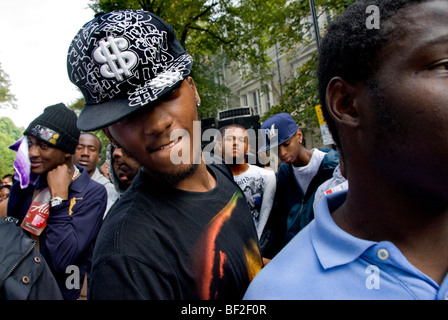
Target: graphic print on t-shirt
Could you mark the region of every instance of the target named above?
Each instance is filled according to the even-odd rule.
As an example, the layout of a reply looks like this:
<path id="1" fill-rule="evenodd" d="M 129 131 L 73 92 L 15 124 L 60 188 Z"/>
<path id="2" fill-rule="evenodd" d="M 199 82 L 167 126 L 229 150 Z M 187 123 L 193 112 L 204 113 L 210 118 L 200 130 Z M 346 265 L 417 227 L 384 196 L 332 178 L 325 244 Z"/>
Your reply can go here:
<path id="1" fill-rule="evenodd" d="M 241 179 L 235 179 L 235 180 L 243 192 L 245 196 L 246 200 L 251 212 L 253 218 L 258 221 L 261 208 L 263 192 L 263 184 L 264 182 L 262 177 L 252 176 L 254 177 L 245 177 Z"/>
<path id="2" fill-rule="evenodd" d="M 236 191 L 228 203 L 219 213 L 215 215 L 201 235 L 196 245 L 198 249 L 196 263 L 196 285 L 199 298 L 204 300 L 209 299 L 216 299 L 218 294 L 218 287 L 213 283 L 217 280 L 225 278 L 225 266 L 228 262 L 227 257 L 227 253 L 217 246 L 217 239 L 222 228 L 224 227 L 231 217 L 239 198 L 243 198 L 241 192 Z M 251 281 L 261 268 L 258 248 L 258 244 L 253 240 L 244 246 L 241 253 L 246 257 L 246 264 L 247 276 Z"/>

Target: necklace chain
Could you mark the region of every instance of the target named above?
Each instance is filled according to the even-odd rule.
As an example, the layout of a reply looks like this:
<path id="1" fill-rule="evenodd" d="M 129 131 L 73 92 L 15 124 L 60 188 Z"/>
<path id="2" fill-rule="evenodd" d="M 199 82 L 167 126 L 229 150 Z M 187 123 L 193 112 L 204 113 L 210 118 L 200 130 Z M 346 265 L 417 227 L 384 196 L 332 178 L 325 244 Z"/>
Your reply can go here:
<path id="1" fill-rule="evenodd" d="M 75 166 L 74 165 L 75 171 L 74 169 L 74 173 L 72 177 L 72 181 L 74 181 L 79 172 L 79 169 Z"/>

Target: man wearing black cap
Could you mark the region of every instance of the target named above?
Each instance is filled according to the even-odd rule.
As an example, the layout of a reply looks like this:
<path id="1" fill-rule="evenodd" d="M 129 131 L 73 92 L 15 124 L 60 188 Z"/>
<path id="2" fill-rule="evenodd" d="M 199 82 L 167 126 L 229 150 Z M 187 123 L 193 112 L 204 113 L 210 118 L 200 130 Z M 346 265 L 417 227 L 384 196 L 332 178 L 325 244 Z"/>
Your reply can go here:
<path id="1" fill-rule="evenodd" d="M 241 191 L 235 183 L 228 168 L 223 165 L 205 165 L 199 144 L 193 144 L 194 121 L 198 121 L 198 109 L 200 98 L 190 74 L 192 59 L 180 45 L 171 26 L 150 12 L 129 10 L 100 14 L 83 26 L 71 44 L 68 55 L 68 71 L 70 79 L 83 91 L 86 102 L 78 121 L 78 129 L 86 131 L 102 128 L 113 144 L 123 148 L 141 164 L 142 168 L 130 187 L 110 211 L 101 231 L 95 249 L 89 298 L 98 299 L 235 299 L 242 297 L 250 281 L 262 266 L 255 227 Z M 172 159 L 180 154 L 184 160 L 176 165 Z"/>
<path id="2" fill-rule="evenodd" d="M 7 214 L 10 220 L 14 220 L 25 229 L 30 236 L 38 241 L 39 250 L 49 265 L 57 281 L 61 291 L 65 299 L 78 299 L 84 275 L 90 269 L 93 243 L 98 233 L 107 202 L 107 195 L 104 187 L 89 178 L 87 171 L 82 166 L 75 166 L 72 162 L 72 157 L 78 144 L 80 132 L 76 127 L 77 117 L 75 113 L 62 104 L 57 104 L 46 108 L 42 114 L 30 123 L 24 134 L 28 147 L 28 167 L 16 167 L 21 179 L 12 186 L 7 209 Z M 78 272 L 69 280 L 70 272 L 66 274 L 66 268 L 73 265 Z M 37 207 L 43 214 L 30 222 L 28 218 L 35 213 Z M 41 231 L 45 224 L 44 215 L 48 215 L 45 228 Z M 23 180 L 31 181 L 25 186 Z M 31 177 L 25 177 L 29 171 Z"/>

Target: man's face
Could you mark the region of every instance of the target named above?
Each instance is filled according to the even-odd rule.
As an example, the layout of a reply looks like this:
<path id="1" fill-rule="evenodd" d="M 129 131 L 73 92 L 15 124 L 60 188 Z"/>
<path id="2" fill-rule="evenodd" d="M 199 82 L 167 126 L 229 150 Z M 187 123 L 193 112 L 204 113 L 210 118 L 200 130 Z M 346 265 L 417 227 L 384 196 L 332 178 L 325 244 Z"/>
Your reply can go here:
<path id="1" fill-rule="evenodd" d="M 9 194 L 10 192 L 10 188 L 5 187 L 1 187 L 0 190 L 0 202 L 4 200 Z"/>
<path id="2" fill-rule="evenodd" d="M 31 172 L 38 175 L 48 172 L 54 169 L 61 164 L 65 163 L 66 159 L 71 154 L 65 153 L 59 149 L 50 146 L 46 143 L 35 138 L 31 136 L 28 136 L 29 157 L 31 164 Z"/>
<path id="3" fill-rule="evenodd" d="M 303 145 L 301 143 L 303 136 L 301 130 L 298 130 L 292 137 L 283 143 L 278 146 L 278 153 L 280 160 L 286 163 L 290 163 L 296 165 L 300 164 L 300 159 L 304 149 Z"/>
<path id="4" fill-rule="evenodd" d="M 125 151 L 121 147 L 116 147 L 112 153 L 113 163 L 113 169 L 116 175 L 119 179 L 125 186 L 129 186 L 138 172 L 140 167 L 139 163 Z"/>
<path id="5" fill-rule="evenodd" d="M 369 152 L 372 166 L 388 177 L 388 181 L 406 186 L 413 186 L 423 192 L 447 199 L 448 195 L 448 64 L 448 2 L 444 0 L 426 2 L 410 6 L 398 14 L 403 17 L 395 27 L 405 31 L 401 37 L 387 44 L 380 52 L 379 68 L 375 77 L 376 87 L 366 94 L 361 122 L 364 126 L 361 144 Z"/>
<path id="6" fill-rule="evenodd" d="M 200 101 L 192 78 L 187 77 L 178 89 L 174 90 L 171 95 L 154 105 L 145 107 L 121 121 L 108 127 L 105 131 L 114 142 L 123 148 L 143 166 L 146 172 L 158 179 L 171 183 L 175 183 L 189 176 L 195 172 L 197 165 L 193 164 L 193 157 L 200 155 L 200 142 L 197 149 L 193 151 L 193 122 L 198 120 L 198 116 L 196 103 Z M 180 155 L 184 152 L 189 153 L 189 163 L 174 164 L 169 156 L 172 152 Z"/>
<path id="7" fill-rule="evenodd" d="M 84 133 L 80 136 L 78 145 L 72 159 L 74 163 L 85 167 L 89 173 L 93 172 L 95 170 L 96 166 L 101 160 L 100 153 L 100 145 L 98 139 L 92 135 Z"/>
<path id="8" fill-rule="evenodd" d="M 1 182 L 2 185 L 11 185 L 12 187 L 13 182 L 11 177 L 5 177 L 7 178 L 3 178 Z"/>
<path id="9" fill-rule="evenodd" d="M 240 164 L 244 163 L 245 155 L 247 154 L 249 145 L 248 144 L 248 136 L 246 130 L 238 127 L 230 127 L 225 130 L 222 138 L 223 140 L 222 147 L 224 158 L 226 163 L 231 164 Z"/>

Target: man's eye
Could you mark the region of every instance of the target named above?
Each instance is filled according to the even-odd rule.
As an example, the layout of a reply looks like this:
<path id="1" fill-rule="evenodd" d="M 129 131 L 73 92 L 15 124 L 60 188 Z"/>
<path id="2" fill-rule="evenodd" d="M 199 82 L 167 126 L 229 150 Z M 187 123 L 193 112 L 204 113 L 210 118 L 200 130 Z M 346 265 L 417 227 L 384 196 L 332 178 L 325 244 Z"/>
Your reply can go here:
<path id="1" fill-rule="evenodd" d="M 170 92 L 171 93 L 166 94 L 159 99 L 157 103 L 164 102 L 177 98 L 179 95 L 180 91 L 179 89 L 181 88 L 177 88 Z"/>
<path id="2" fill-rule="evenodd" d="M 444 70 L 448 70 L 448 61 L 446 61 L 442 63 L 434 66 L 434 67 L 431 68 L 433 69 Z"/>
<path id="3" fill-rule="evenodd" d="M 46 150 L 50 147 L 48 145 L 44 143 L 40 143 L 39 146 L 42 150 Z"/>

